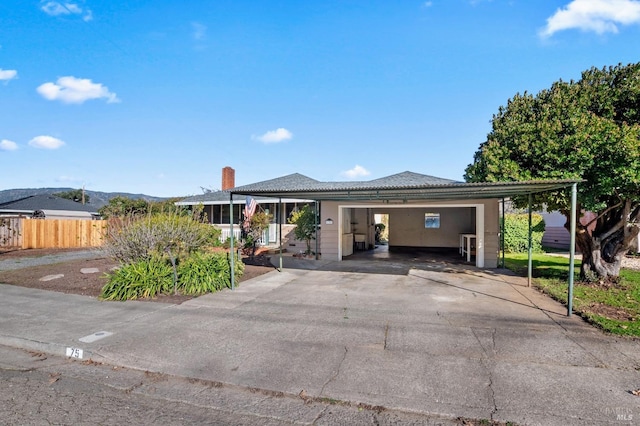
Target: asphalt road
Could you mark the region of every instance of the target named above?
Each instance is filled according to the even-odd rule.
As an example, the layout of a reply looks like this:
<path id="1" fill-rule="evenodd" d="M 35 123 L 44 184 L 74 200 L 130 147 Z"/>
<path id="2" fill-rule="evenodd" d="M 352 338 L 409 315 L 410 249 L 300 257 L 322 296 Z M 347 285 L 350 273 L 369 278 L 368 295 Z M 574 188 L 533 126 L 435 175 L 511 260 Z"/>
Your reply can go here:
<path id="1" fill-rule="evenodd" d="M 302 396 L 295 398 L 243 388 L 223 386 L 214 383 L 128 369 L 90 362 L 73 361 L 44 354 L 0 346 L 0 423 L 10 425 L 112 425 L 135 424 L 190 425 L 197 424 L 220 425 L 274 425 L 297 424 L 330 425 L 448 425 L 464 423 L 399 412 L 379 411 L 366 407 L 334 405 L 329 402 L 311 401 Z M 309 422 L 299 422 L 300 416 L 309 418 Z"/>

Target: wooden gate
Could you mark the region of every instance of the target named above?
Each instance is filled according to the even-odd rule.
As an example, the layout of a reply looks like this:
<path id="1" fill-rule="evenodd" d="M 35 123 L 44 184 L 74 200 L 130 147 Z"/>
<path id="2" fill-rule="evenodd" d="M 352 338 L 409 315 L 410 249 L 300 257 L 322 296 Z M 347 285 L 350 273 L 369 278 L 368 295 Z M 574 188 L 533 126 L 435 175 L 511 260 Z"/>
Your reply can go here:
<path id="1" fill-rule="evenodd" d="M 2 217 L 0 220 L 0 248 L 17 249 L 22 248 L 22 236 L 21 227 L 22 219 L 18 217 Z"/>

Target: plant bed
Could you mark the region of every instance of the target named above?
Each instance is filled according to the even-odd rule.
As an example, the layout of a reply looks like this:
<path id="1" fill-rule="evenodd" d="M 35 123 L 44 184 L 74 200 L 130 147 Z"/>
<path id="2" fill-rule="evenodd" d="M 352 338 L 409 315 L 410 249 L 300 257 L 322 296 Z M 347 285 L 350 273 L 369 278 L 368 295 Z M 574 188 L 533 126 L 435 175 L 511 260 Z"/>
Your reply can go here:
<path id="1" fill-rule="evenodd" d="M 43 290 L 54 291 L 69 294 L 74 294 L 98 298 L 102 288 L 107 282 L 105 274 L 113 268 L 119 266 L 117 262 L 107 258 L 99 258 L 97 259 L 85 259 L 31 267 L 7 271 L 0 271 L 0 283 Z M 240 282 L 256 277 L 273 270 L 273 266 L 267 260 L 256 263 L 245 263 L 245 270 Z M 34 257 L 62 253 L 60 249 L 43 249 L 41 250 L 20 250 L 11 252 L 10 256 L 14 258 L 23 257 Z M 155 298 L 136 299 L 140 301 L 145 301 L 178 304 L 193 298 L 193 296 L 177 295 L 160 295 Z M 40 281 L 44 276 L 63 274 L 63 278 L 46 281 Z M 83 268 L 97 268 L 100 272 L 89 274 L 81 274 Z"/>

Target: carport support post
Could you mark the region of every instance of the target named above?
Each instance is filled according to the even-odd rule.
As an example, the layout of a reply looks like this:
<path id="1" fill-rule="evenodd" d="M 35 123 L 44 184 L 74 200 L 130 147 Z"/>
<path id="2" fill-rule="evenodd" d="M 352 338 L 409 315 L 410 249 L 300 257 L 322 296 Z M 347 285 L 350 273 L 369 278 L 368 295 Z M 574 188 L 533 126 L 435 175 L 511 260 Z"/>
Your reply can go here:
<path id="1" fill-rule="evenodd" d="M 504 270 L 505 266 L 505 200 L 506 199 L 502 198 L 502 213 L 501 234 L 501 247 L 502 251 L 501 255 L 502 259 L 502 265 L 501 265 Z"/>
<path id="2" fill-rule="evenodd" d="M 528 271 L 527 286 L 531 288 L 532 276 L 532 206 L 532 194 L 529 194 L 528 199 Z"/>
<path id="3" fill-rule="evenodd" d="M 573 294 L 575 253 L 575 242 L 577 211 L 576 213 L 577 205 L 577 183 L 573 183 L 571 191 L 571 201 L 570 246 L 569 278 L 568 287 L 567 316 L 570 317 L 572 314 Z"/>
<path id="4" fill-rule="evenodd" d="M 234 290 L 235 286 L 235 264 L 234 241 L 233 216 L 233 195 L 234 194 L 230 193 L 230 270 L 231 286 L 231 290 Z"/>
<path id="5" fill-rule="evenodd" d="M 314 203 L 315 209 L 314 221 L 315 241 L 315 260 L 319 260 L 318 253 L 318 202 L 316 199 Z"/>
<path id="6" fill-rule="evenodd" d="M 279 268 L 279 272 L 282 272 L 283 267 L 282 266 L 282 222 L 283 218 L 282 205 L 282 198 L 279 198 Z"/>

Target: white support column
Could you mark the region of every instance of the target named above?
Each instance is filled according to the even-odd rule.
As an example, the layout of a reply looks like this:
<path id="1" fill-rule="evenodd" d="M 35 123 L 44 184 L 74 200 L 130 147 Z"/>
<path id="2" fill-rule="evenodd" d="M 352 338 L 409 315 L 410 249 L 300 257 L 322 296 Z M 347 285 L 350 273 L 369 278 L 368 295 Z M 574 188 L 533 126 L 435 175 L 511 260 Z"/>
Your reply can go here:
<path id="1" fill-rule="evenodd" d="M 343 228 L 343 209 L 339 204 L 338 206 L 338 221 L 337 225 L 338 231 L 338 261 L 342 261 L 342 252 Z"/>
<path id="2" fill-rule="evenodd" d="M 480 268 L 484 268 L 485 252 L 485 246 L 484 242 L 485 232 L 485 225 L 484 204 L 477 204 L 476 207 L 476 267 Z"/>

